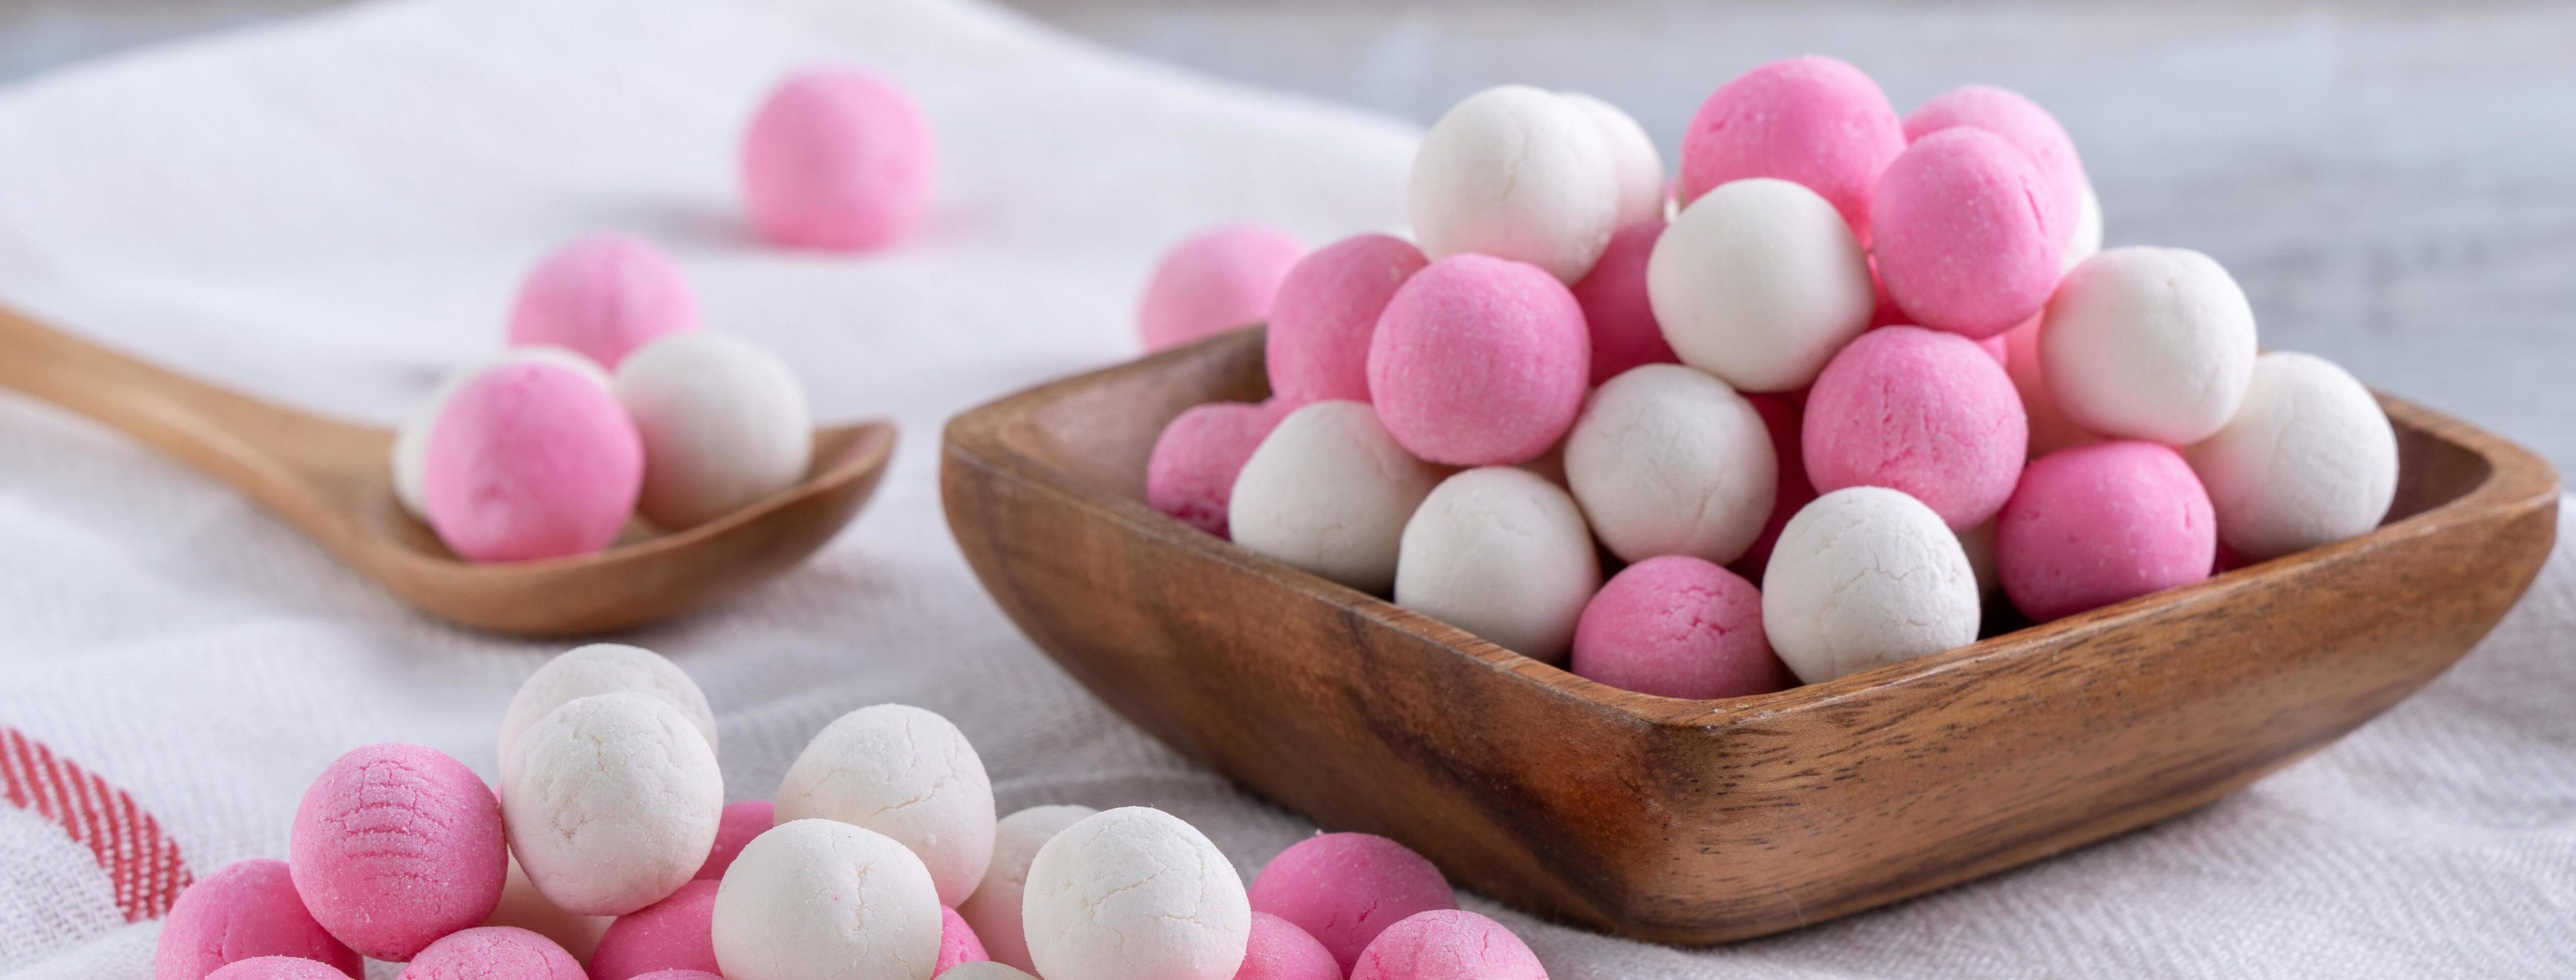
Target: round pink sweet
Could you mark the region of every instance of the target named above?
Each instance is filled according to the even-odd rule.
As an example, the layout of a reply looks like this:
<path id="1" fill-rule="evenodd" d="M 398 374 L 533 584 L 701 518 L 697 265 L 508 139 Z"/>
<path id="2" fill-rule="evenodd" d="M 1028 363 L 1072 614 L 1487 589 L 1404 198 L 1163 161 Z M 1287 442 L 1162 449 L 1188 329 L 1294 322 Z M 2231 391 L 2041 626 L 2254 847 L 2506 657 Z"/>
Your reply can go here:
<path id="1" fill-rule="evenodd" d="M 314 960 L 287 956 L 263 956 L 233 962 L 206 975 L 206 980 L 350 980 L 350 974 Z"/>
<path id="2" fill-rule="evenodd" d="M 711 937 L 712 914 L 720 881 L 693 880 L 655 904 L 616 918 L 602 936 L 588 963 L 589 980 L 623 980 L 666 969 L 694 969 L 718 973 Z"/>
<path id="3" fill-rule="evenodd" d="M 1646 267 L 1654 247 L 1665 227 L 1665 221 L 1651 220 L 1620 227 L 1590 272 L 1570 287 L 1583 313 L 1590 337 L 1590 383 L 1596 386 L 1630 369 L 1647 364 L 1678 363 L 1678 357 L 1667 342 L 1653 313 L 1647 287 Z"/>
<path id="4" fill-rule="evenodd" d="M 1778 60 L 1758 66 L 1716 90 L 1697 111 L 1683 138 L 1679 174 L 1680 201 L 1685 205 L 1719 184 L 1754 177 L 1775 177 L 1804 185 L 1833 204 L 1865 246 L 1870 244 L 1873 198 L 1882 170 L 1906 148 L 1901 121 L 1883 93 L 1865 73 L 1845 62 L 1819 55 Z"/>
<path id="5" fill-rule="evenodd" d="M 1863 485 L 1898 489 L 1925 503 L 1955 529 L 1970 528 L 1993 516 L 2011 494 L 2026 457 L 2028 426 L 2020 398 L 2004 368 L 1975 343 L 1957 335 L 1908 325 L 1868 331 L 1835 356 L 1811 389 L 1804 409 L 1801 442 L 1806 473 L 1819 493 Z"/>
<path id="6" fill-rule="evenodd" d="M 1184 240 L 1167 252 L 1149 276 L 1138 307 L 1138 328 L 1144 349 L 1151 353 L 1267 320 L 1281 283 L 1306 252 L 1304 244 L 1286 232 L 1261 224 L 1239 223 L 1216 227 Z"/>
<path id="7" fill-rule="evenodd" d="M 1533 952 L 1508 928 L 1480 914 L 1459 910 L 1422 912 L 1393 925 L 1366 949 L 1349 973 L 1349 980 L 1546 980 L 1547 974 Z"/>
<path id="8" fill-rule="evenodd" d="M 775 825 L 774 802 L 766 800 L 751 800 L 728 804 L 722 809 L 716 838 L 706 861 L 694 876 L 695 880 L 720 880 L 725 871 L 749 842 Z"/>
<path id="9" fill-rule="evenodd" d="M 928 210 L 937 189 L 937 152 L 933 132 L 921 111 L 899 85 L 870 73 L 836 68 L 814 68 L 791 75 L 765 99 L 747 130 L 741 159 L 744 194 L 754 227 L 766 239 L 784 247 L 857 252 L 893 243 L 914 228 Z"/>
<path id="10" fill-rule="evenodd" d="M 1801 432 L 1806 391 L 1783 393 L 1750 393 L 1744 394 L 1764 420 L 1776 456 L 1774 508 L 1760 534 L 1741 557 L 1727 568 L 1758 585 L 1781 532 L 1792 517 L 1819 495 L 1807 477 L 1801 444 Z"/>
<path id="11" fill-rule="evenodd" d="M 154 980 L 200 980 L 226 964 L 262 957 L 281 956 L 320 961 L 349 974 L 361 969 L 360 957 L 315 920 L 295 891 L 287 862 L 257 857 L 234 862 L 189 885 L 171 905 L 160 934 L 154 960 Z"/>
<path id="12" fill-rule="evenodd" d="M 511 316 L 507 339 L 512 346 L 551 345 L 572 349 L 613 371 L 628 354 L 660 336 L 699 328 L 699 312 L 693 292 L 679 268 L 651 243 L 625 235 L 601 234 L 577 240 L 557 250 L 531 271 L 519 290 Z"/>
<path id="13" fill-rule="evenodd" d="M 2066 242 L 2080 213 L 2082 198 L 2088 179 L 2070 136 L 2046 110 L 2018 93 L 1993 86 L 1971 85 L 1949 91 L 1924 103 L 1902 121 L 1905 135 L 1910 142 L 1944 129 L 1965 125 L 1993 133 L 2019 149 L 2035 166 L 2046 190 L 2040 202 L 2054 241 Z"/>
<path id="14" fill-rule="evenodd" d="M 1369 353 L 1371 399 L 1390 434 L 1413 455 L 1430 462 L 1460 466 L 1508 465 L 1527 461 L 1549 450 L 1573 424 L 1588 389 L 1590 338 L 1581 307 L 1564 284 L 1534 265 L 1469 253 L 1436 260 L 1405 283 L 1380 318 Z"/>
<path id="15" fill-rule="evenodd" d="M 1220 402 L 1194 406 L 1173 419 L 1158 437 L 1148 462 L 1146 491 L 1148 506 L 1218 537 L 1230 539 L 1228 517 L 1232 487 L 1246 461 L 1286 415 L 1289 406 L 1282 398 L 1259 404 Z"/>
<path id="16" fill-rule="evenodd" d="M 622 406 L 607 389 L 569 366 L 535 361 L 516 361 L 495 366 L 469 381 L 451 397 L 433 424 L 422 481 L 430 523 L 444 543 L 460 557 L 477 562 L 536 560 L 597 552 L 612 543 L 634 510 L 642 484 L 644 460 L 640 436 Z"/>
<path id="17" fill-rule="evenodd" d="M 399 975 L 400 980 L 587 980 L 580 962 L 552 941 L 529 930 L 497 926 L 466 929 L 444 936 L 413 957 Z"/>
<path id="18" fill-rule="evenodd" d="M 2209 577 L 2218 552 L 2213 506 L 2204 488 L 2180 452 L 2159 444 L 2125 439 L 2063 449 L 2031 463 L 2001 514 L 1996 531 L 1996 570 L 2007 597 L 2027 616 L 2043 622 Z"/>
<path id="19" fill-rule="evenodd" d="M 1345 970 L 1379 934 L 1400 920 L 1420 912 L 1456 908 L 1455 894 L 1435 865 L 1392 839 L 1361 833 L 1330 833 L 1308 838 L 1282 851 L 1264 867 L 1247 890 L 1252 910 L 1277 916 L 1302 929 L 1321 944 Z"/>
<path id="20" fill-rule="evenodd" d="M 1233 980 L 1343 980 L 1342 967 L 1322 944 L 1293 923 L 1272 914 L 1256 911 L 1252 913 L 1250 933 L 1245 958 Z"/>
<path id="21" fill-rule="evenodd" d="M 943 921 L 939 953 L 935 962 L 933 976 L 963 962 L 983 962 L 992 959 L 971 927 L 953 907 L 942 906 Z"/>
<path id="22" fill-rule="evenodd" d="M 1577 675 L 1624 690 L 1672 698 L 1715 699 L 1778 691 L 1796 684 L 1795 678 L 1769 647 L 1763 628 L 1760 593 L 1752 583 L 1725 568 L 1692 556 L 1666 554 L 1633 564 L 1613 576 L 1585 607 L 1577 624 L 1568 668 Z"/>
<path id="23" fill-rule="evenodd" d="M 1882 174 L 1873 206 L 1874 256 L 1888 292 L 1911 324 L 1955 332 L 1974 340 L 2001 334 L 2040 311 L 2058 282 L 2063 242 L 2039 203 L 2048 192 L 2038 171 L 2025 155 L 1998 135 L 1972 127 L 1955 127 L 1934 132 L 1908 146 Z"/>
<path id="24" fill-rule="evenodd" d="M 1280 281 L 1270 308 L 1265 343 L 1266 369 L 1275 398 L 1296 406 L 1320 400 L 1368 401 L 1367 355 L 1378 318 L 1399 287 L 1429 262 L 1415 245 L 1402 239 L 1382 234 L 1362 234 L 1325 246 L 1299 260 Z"/>
<path id="25" fill-rule="evenodd" d="M 317 921 L 356 952 L 380 960 L 407 961 L 438 938 L 483 921 L 497 907 L 506 878 L 507 860 L 500 806 L 491 789 L 463 764 L 435 749 L 403 743 L 378 743 L 351 750 L 329 765 L 303 796 L 290 830 L 289 865 L 294 886 Z"/>

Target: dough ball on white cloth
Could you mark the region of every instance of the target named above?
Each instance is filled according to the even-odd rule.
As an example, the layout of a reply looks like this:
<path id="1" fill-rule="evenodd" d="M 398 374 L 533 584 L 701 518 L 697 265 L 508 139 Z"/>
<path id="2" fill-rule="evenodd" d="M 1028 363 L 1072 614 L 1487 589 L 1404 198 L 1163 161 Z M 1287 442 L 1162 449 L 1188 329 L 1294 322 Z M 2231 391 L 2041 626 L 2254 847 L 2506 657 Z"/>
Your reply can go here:
<path id="1" fill-rule="evenodd" d="M 1618 189 L 1617 226 L 1646 221 L 1659 221 L 1664 218 L 1666 193 L 1664 164 L 1656 147 L 1640 123 L 1629 114 L 1606 101 L 1584 93 L 1566 92 L 1558 93 L 1594 123 L 1609 154 Z"/>
<path id="2" fill-rule="evenodd" d="M 940 904 L 953 905 L 967 897 L 984 876 L 995 846 L 996 814 L 989 777 L 979 755 L 957 727 L 941 715 L 908 705 L 880 704 L 848 712 L 818 733 L 788 769 L 775 796 L 776 818 L 782 822 L 811 818 L 833 819 L 882 833 L 918 853 L 936 883 Z"/>
<path id="3" fill-rule="evenodd" d="M 1321 401 L 1299 408 L 1280 422 L 1243 465 L 1232 489 L 1229 506 L 1230 529 L 1236 544 L 1310 573 L 1365 592 L 1384 593 L 1395 581 L 1400 538 L 1414 510 L 1439 482 L 1444 470 L 1411 456 L 1386 430 L 1369 404 L 1351 401 Z"/>
<path id="4" fill-rule="evenodd" d="M 2244 401 L 2232 419 L 2212 437 L 2187 449 L 2186 457 L 2210 494 L 2221 540 L 2246 560 L 2258 561 L 2368 533 L 2385 517 L 2393 500 L 2399 464 L 2395 430 L 2366 387 L 2337 365 L 2309 354 L 2273 351 L 2257 359 Z"/>
<path id="5" fill-rule="evenodd" d="M 670 660 L 649 650 L 624 644 L 600 643 L 574 648 L 548 661 L 525 680 L 505 710 L 497 741 L 501 758 L 507 758 L 519 737 L 544 716 L 572 700 L 593 695 L 622 692 L 644 693 L 666 702 L 687 716 L 713 749 L 717 744 L 717 725 L 708 701 L 694 680 Z"/>
<path id="6" fill-rule="evenodd" d="M 1981 590 L 1959 539 L 1929 506 L 1899 491 L 1874 487 L 1852 487 L 1824 494 L 1799 511 L 1782 530 L 1762 580 L 1764 630 L 1776 654 L 1807 684 L 1972 643 L 1976 639 L 1981 615 Z"/>
<path id="7" fill-rule="evenodd" d="M 1865 255 L 1848 225 L 1830 202 L 1802 185 L 1771 178 L 1753 178 L 1721 184 L 1687 205 L 1657 241 L 1647 265 L 1648 298 L 1663 335 L 1682 363 L 1717 376 L 1740 392 L 1785 392 L 1808 386 L 1842 347 L 1867 327 L 1875 305 L 1874 286 Z"/>
<path id="8" fill-rule="evenodd" d="M 667 334 L 629 355 L 616 370 L 613 390 L 633 420 L 644 447 L 645 474 L 637 509 L 646 519 L 665 529 L 685 529 L 728 514 L 799 483 L 811 464 L 812 424 L 805 392 L 789 367 L 775 354 L 736 337 L 701 330 Z"/>
<path id="9" fill-rule="evenodd" d="M 1560 663 L 1566 658 L 1581 611 L 1602 584 L 1597 555 L 1580 510 L 1566 490 L 1535 474 L 1515 467 L 1486 467 L 1461 472 L 1442 482 L 1423 502 L 1403 531 L 1394 595 L 1396 603 L 1541 662 Z"/>
<path id="10" fill-rule="evenodd" d="M 930 872 L 909 848 L 875 831 L 831 820 L 806 819 L 784 822 L 747 843 L 721 880 L 712 910 L 711 937 L 714 956 L 726 980 L 930 980 L 942 945 L 943 912 Z"/>
<path id="11" fill-rule="evenodd" d="M 1570 284 L 1592 268 L 1619 222 L 1621 189 L 1611 153 L 1594 119 L 1571 101 L 1550 92 L 1522 85 L 1504 85 L 1477 92 L 1449 109 L 1424 136 L 1413 161 L 1406 193 L 1411 223 L 1425 254 L 1434 260 L 1460 253 L 1476 253 L 1533 264 Z"/>
<path id="12" fill-rule="evenodd" d="M 2208 437 L 2228 421 L 2242 400 L 2257 352 L 2256 325 L 2251 307 L 2239 286 L 2217 262 L 2194 250 L 2159 247 L 2125 247 L 2102 252 L 2068 272 L 2049 301 L 2039 335 L 2043 377 L 2064 417 L 2084 430 L 2112 438 L 2135 438 L 2181 447 Z"/>
<path id="13" fill-rule="evenodd" d="M 564 347 L 531 344 L 486 355 L 446 375 L 410 413 L 398 429 L 391 454 L 392 484 L 399 503 L 414 519 L 427 522 L 424 482 L 430 433 L 442 409 L 458 390 L 487 370 L 504 364 L 533 361 L 557 364 L 573 369 L 609 388 L 612 379 L 595 361 Z"/>
<path id="14" fill-rule="evenodd" d="M 1613 553 L 1630 562 L 1668 554 L 1690 555 L 1721 565 L 1737 560 L 1760 533 L 1770 514 L 1776 489 L 1778 460 L 1763 418 L 1748 400 L 1714 377 L 1680 365 L 1645 365 L 1615 376 L 1592 394 L 1564 445 L 1564 475 L 1592 530 Z"/>
<path id="15" fill-rule="evenodd" d="M 501 802 L 511 850 L 542 895 L 567 912 L 583 915 L 623 915 L 657 902 L 691 880 L 713 846 L 724 802 L 722 780 L 714 752 L 691 718 L 662 699 L 643 693 L 621 692 L 579 697 L 549 712 L 518 737 L 512 753 L 502 758 Z"/>
<path id="16" fill-rule="evenodd" d="M 1029 870 L 1023 904 L 1026 933 L 1037 974 L 1050 980 L 1231 980 L 1245 957 L 1251 929 L 1251 910 L 1245 889 L 1233 865 L 1201 832 L 1175 816 L 1149 807 L 1126 807 L 1094 814 L 1059 832 L 1040 849 Z"/>
<path id="17" fill-rule="evenodd" d="M 1045 843 L 1067 827 L 1099 811 L 1077 805 L 1047 805 L 1021 810 L 999 820 L 992 859 L 980 884 L 957 909 L 994 960 L 1022 969 L 1035 968 L 1029 955 L 1022 915 L 1022 905 L 1029 866 Z"/>

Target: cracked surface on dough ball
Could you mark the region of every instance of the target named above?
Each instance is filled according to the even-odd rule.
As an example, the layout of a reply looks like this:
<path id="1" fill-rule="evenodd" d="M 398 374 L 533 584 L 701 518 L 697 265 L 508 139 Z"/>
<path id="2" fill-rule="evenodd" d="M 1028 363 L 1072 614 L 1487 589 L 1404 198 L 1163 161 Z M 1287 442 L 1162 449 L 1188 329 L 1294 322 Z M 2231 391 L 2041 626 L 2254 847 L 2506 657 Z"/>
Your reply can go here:
<path id="1" fill-rule="evenodd" d="M 545 715 L 520 738 L 502 766 L 502 800 L 512 851 L 537 890 L 563 910 L 584 915 L 623 915 L 663 899 L 691 879 L 713 846 L 723 804 L 722 780 L 714 753 L 689 718 L 664 701 L 645 694 L 622 692 L 578 698 Z"/>
<path id="2" fill-rule="evenodd" d="M 938 714 L 908 705 L 882 704 L 851 711 L 824 728 L 797 758 L 780 783 L 775 802 L 780 822 L 819 817 L 863 827 L 888 836 L 920 856 L 936 883 L 941 903 L 952 905 L 966 898 L 982 879 L 993 853 L 996 821 L 991 785 L 980 757 L 957 726 Z"/>
<path id="3" fill-rule="evenodd" d="M 1041 849 L 1030 870 L 1023 914 L 1037 972 L 1050 980 L 1228 980 L 1240 969 L 1249 941 L 1251 912 L 1243 885 L 1233 866 L 1203 834 L 1173 815 L 1141 806 L 1096 813 L 1058 834 Z"/>

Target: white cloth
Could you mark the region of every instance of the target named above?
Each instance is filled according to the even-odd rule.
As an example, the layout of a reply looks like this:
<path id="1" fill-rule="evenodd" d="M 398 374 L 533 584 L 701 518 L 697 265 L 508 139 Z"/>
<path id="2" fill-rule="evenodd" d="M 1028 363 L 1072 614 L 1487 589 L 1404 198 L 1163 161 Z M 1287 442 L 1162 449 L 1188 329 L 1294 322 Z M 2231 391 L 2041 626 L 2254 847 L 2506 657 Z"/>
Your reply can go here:
<path id="1" fill-rule="evenodd" d="M 1396 224 L 1412 129 L 1349 111 L 1245 90 L 1108 53 L 961 0 L 422 0 L 371 6 L 93 64 L 0 94 L 0 298 L 101 340 L 285 402 L 389 424 L 446 369 L 496 345 L 515 278 L 550 245 L 595 229 L 638 231 L 668 245 L 696 283 L 712 328 L 751 337 L 797 366 L 823 419 L 893 415 L 906 439 L 882 493 L 856 526 L 802 569 L 719 609 L 622 637 L 670 654 L 701 681 L 719 714 L 729 796 L 766 797 L 805 739 L 844 710 L 893 699 L 946 713 L 979 745 L 1005 810 L 1046 802 L 1163 806 L 1200 825 L 1249 873 L 1312 826 L 1187 763 L 1111 714 L 1032 649 L 983 595 L 947 536 L 935 488 L 938 427 L 958 410 L 1011 389 L 1130 355 L 1133 292 L 1164 245 L 1220 219 L 1269 220 L 1316 241 Z M 2299 976 L 2564 975 L 2576 969 L 2576 715 L 2564 706 L 2575 679 L 2576 569 L 2564 553 L 2503 629 L 2448 677 L 2335 747 L 2203 812 L 2029 868 L 1884 910 L 1724 949 L 1674 950 L 1608 939 L 1467 900 L 1515 927 L 1560 979 L 1743 976 Z M 465 633 L 413 614 L 231 491 L 67 414 L 10 395 L 0 403 L 0 719 L 134 794 L 201 875 L 241 857 L 283 855 L 290 816 L 308 781 L 341 750 L 388 738 L 432 744 L 491 776 L 498 717 L 518 681 L 560 646 Z M 732 200 L 735 140 L 757 98 L 784 70 L 821 59 L 866 66 L 901 80 L 923 103 L 943 142 L 942 199 L 927 230 L 891 253 L 853 258 L 782 254 L 749 241 Z M 124 925 L 86 852 L 31 814 L 0 805 L 0 972 L 13 977 L 147 978 L 156 925 Z"/>

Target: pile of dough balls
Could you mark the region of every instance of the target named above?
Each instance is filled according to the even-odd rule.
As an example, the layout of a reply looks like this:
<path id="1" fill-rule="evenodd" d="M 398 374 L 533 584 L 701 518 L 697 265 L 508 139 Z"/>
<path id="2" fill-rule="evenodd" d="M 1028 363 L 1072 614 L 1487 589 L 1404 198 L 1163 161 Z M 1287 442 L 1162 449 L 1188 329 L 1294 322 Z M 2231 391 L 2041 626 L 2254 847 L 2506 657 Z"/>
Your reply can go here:
<path id="1" fill-rule="evenodd" d="M 1813 55 L 1761 65 L 1716 90 L 1689 125 L 1668 199 L 1663 161 L 1636 121 L 1597 98 L 1509 85 L 1471 95 L 1435 123 L 1416 152 L 1408 190 L 1412 238 L 1364 233 L 1303 254 L 1287 235 L 1234 227 L 1185 243 L 1153 278 L 1146 310 L 1210 310 L 1189 323 L 1151 312 L 1149 348 L 1265 320 L 1268 401 L 1195 405 L 1165 427 L 1148 462 L 1146 502 L 1162 512 L 1308 573 L 1384 598 L 1512 651 L 1624 690 L 1696 700 L 1774 692 L 1966 645 L 2020 617 L 2044 622 L 2200 581 L 2225 568 L 2360 536 L 2388 515 L 2399 465 L 2394 431 L 2371 393 L 2334 365 L 2301 353 L 2258 354 L 2252 306 L 2227 271 L 2203 253 L 2168 247 L 2101 248 L 2102 210 L 2070 138 L 2049 113 L 2015 92 L 1977 85 L 1946 92 L 1904 116 L 1851 64 Z"/>

